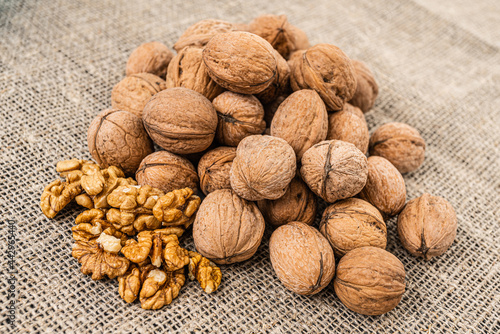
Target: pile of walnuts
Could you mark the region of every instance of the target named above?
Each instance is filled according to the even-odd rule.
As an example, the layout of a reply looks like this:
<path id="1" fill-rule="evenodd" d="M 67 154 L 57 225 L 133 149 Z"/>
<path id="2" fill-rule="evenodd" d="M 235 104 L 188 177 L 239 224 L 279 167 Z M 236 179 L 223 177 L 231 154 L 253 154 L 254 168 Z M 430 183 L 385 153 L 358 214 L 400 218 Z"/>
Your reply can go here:
<path id="1" fill-rule="evenodd" d="M 403 123 L 387 123 L 370 134 L 364 114 L 372 108 L 378 95 L 378 86 L 373 74 L 364 62 L 350 59 L 340 48 L 330 44 L 310 45 L 305 33 L 288 22 L 286 16 L 263 15 L 246 24 L 235 24 L 218 20 L 203 20 L 189 27 L 174 45 L 176 56 L 161 42 L 141 44 L 129 57 L 126 68 L 127 76 L 114 87 L 111 96 L 112 109 L 103 111 L 90 124 L 87 141 L 97 172 L 86 173 L 87 162 L 80 162 L 81 177 L 67 176 L 67 182 L 54 181 L 42 195 L 42 209 L 48 196 L 52 198 L 45 207 L 47 216 L 52 216 L 72 199 L 91 210 L 73 230 L 77 244 L 72 254 L 82 263 L 82 270 L 98 278 L 119 276 L 120 294 L 128 303 L 138 296 L 144 308 L 157 308 L 170 302 L 184 282 L 183 267 L 187 264 L 206 292 L 213 292 L 220 283 L 220 269 L 214 264 L 227 264 L 247 260 L 255 254 L 264 234 L 265 222 L 276 228 L 270 239 L 269 252 L 274 271 L 285 287 L 299 294 L 310 295 L 319 292 L 334 279 L 334 288 L 340 300 L 351 310 L 368 315 L 384 314 L 398 305 L 405 290 L 405 271 L 401 262 L 386 250 L 387 232 L 385 220 L 398 214 L 398 232 L 402 244 L 412 254 L 427 259 L 445 253 L 455 238 L 457 223 L 453 207 L 443 198 L 427 194 L 407 202 L 403 174 L 414 171 L 424 163 L 426 143 L 416 129 Z M 193 220 L 193 237 L 198 254 L 179 247 L 176 227 L 187 228 Z M 328 203 L 318 228 L 313 227 L 320 200 Z M 114 264 L 96 269 L 95 256 L 98 252 Z M 162 290 L 161 303 L 148 297 Z M 207 195 L 202 203 L 193 191 Z M 334 257 L 341 258 L 336 269 Z M 172 214 L 173 208 L 182 214 Z M 137 240 L 126 237 L 137 235 Z"/>

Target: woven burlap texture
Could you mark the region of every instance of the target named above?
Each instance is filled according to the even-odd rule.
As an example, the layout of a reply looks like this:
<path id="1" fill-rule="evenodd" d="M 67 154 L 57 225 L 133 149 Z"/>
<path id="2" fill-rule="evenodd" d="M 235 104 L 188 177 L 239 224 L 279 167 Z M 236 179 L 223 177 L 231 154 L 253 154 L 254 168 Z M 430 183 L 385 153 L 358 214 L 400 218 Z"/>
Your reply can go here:
<path id="1" fill-rule="evenodd" d="M 500 5 L 498 0 L 442 1 L 325 0 L 288 2 L 263 0 L 245 1 L 186 0 L 141 2 L 137 1 L 9 1 L 0 3 L 0 196 L 2 264 L 0 331 L 5 332 L 94 332 L 313 333 L 499 333 L 500 276 L 499 271 L 500 209 Z M 268 250 L 269 229 L 255 257 L 245 262 L 223 267 L 223 280 L 220 291 L 207 295 L 193 282 L 187 284 L 172 304 L 158 311 L 144 311 L 137 303 L 130 305 L 119 299 L 117 280 L 94 281 L 80 272 L 80 266 L 71 255 L 72 238 L 70 228 L 81 209 L 71 205 L 52 220 L 43 217 L 38 205 L 43 187 L 57 176 L 55 165 L 57 161 L 74 157 L 90 158 L 86 142 L 86 130 L 94 116 L 109 106 L 112 87 L 124 76 L 127 57 L 136 46 L 147 41 L 158 40 L 171 47 L 188 26 L 201 19 L 217 18 L 235 22 L 246 22 L 263 13 L 287 14 L 291 22 L 306 31 L 313 43 L 323 42 L 338 45 L 351 57 L 365 61 L 373 70 L 380 86 L 380 94 L 374 109 L 366 115 L 371 131 L 389 121 L 403 121 L 418 129 L 427 142 L 426 161 L 418 171 L 405 175 L 409 200 L 427 192 L 445 197 L 455 207 L 458 219 L 458 232 L 454 244 L 444 255 L 428 262 L 410 256 L 398 241 L 394 218 L 388 221 L 388 249 L 403 262 L 407 275 L 407 289 L 398 308 L 377 318 L 358 315 L 346 309 L 335 295 L 332 284 L 315 296 L 305 297 L 288 292 L 279 282 L 271 267 Z M 17 223 L 16 258 L 16 327 L 7 324 L 7 235 L 7 218 Z M 186 247 L 194 249 L 189 236 L 183 242 Z"/>

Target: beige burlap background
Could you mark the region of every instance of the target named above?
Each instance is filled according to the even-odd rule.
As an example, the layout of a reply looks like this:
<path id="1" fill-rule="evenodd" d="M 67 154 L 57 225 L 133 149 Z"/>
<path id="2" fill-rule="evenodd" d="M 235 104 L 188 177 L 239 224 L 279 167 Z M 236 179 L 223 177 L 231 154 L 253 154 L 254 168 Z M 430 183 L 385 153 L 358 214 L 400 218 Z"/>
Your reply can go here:
<path id="1" fill-rule="evenodd" d="M 317 333 L 499 333 L 500 276 L 499 272 L 500 216 L 500 3 L 496 0 L 452 1 L 306 0 L 284 5 L 285 1 L 253 0 L 214 1 L 210 0 L 150 1 L 9 1 L 0 3 L 0 192 L 1 235 L 0 330 L 5 333 L 15 329 L 21 332 L 170 332 Z M 407 290 L 395 311 L 379 317 L 361 316 L 346 309 L 335 296 L 332 284 L 316 296 L 302 297 L 287 291 L 276 278 L 270 264 L 268 250 L 269 229 L 256 256 L 244 263 L 223 267 L 223 284 L 215 294 L 207 295 L 194 283 L 188 283 L 171 305 L 158 311 L 144 311 L 136 304 L 128 305 L 119 298 L 116 280 L 94 281 L 80 273 L 80 265 L 70 256 L 72 241 L 70 229 L 79 210 L 72 205 L 51 221 L 41 214 L 38 203 L 44 185 L 56 178 L 55 163 L 73 157 L 90 158 L 86 142 L 87 127 L 94 116 L 109 105 L 111 89 L 125 74 L 125 63 L 131 51 L 144 41 L 159 40 L 171 47 L 186 27 L 199 20 L 212 17 L 243 23 L 262 13 L 286 13 L 291 22 L 306 31 L 313 43 L 335 43 L 352 57 L 366 62 L 372 67 L 380 85 L 380 93 L 375 109 L 366 115 L 371 130 L 387 121 L 403 121 L 417 128 L 428 143 L 425 164 L 416 172 L 405 175 L 409 200 L 426 192 L 446 197 L 456 209 L 459 225 L 456 241 L 446 254 L 429 262 L 409 256 L 397 239 L 394 219 L 388 221 L 388 249 L 402 261 L 407 273 Z M 13 219 L 17 225 L 16 327 L 7 324 L 7 219 Z M 194 247 L 188 237 L 184 245 Z"/>

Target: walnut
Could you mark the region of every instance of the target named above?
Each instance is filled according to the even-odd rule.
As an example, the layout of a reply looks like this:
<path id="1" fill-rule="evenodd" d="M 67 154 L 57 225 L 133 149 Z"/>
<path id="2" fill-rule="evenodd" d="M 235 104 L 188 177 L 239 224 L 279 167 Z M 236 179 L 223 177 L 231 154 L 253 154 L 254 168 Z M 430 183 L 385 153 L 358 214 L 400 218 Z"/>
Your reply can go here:
<path id="1" fill-rule="evenodd" d="M 350 198 L 335 203 L 327 207 L 323 214 L 320 224 L 319 230 L 329 241 L 337 257 L 341 257 L 353 249 L 366 246 L 373 246 L 385 249 L 387 242 L 387 229 L 382 216 L 378 210 L 369 203 L 363 200 L 355 198 Z"/>
<path id="2" fill-rule="evenodd" d="M 271 262 L 274 270 L 278 278 L 286 288 L 298 294 L 305 295 L 309 295 L 316 294 L 328 285 L 332 279 L 335 273 L 335 258 L 331 247 L 326 238 L 314 228 L 301 222 L 290 222 L 288 224 L 278 227 L 271 236 L 269 243 L 269 250 Z"/>
<path id="3" fill-rule="evenodd" d="M 119 288 L 119 293 L 121 297 L 125 302 L 130 303 L 134 302 L 137 298 L 139 294 L 142 283 L 140 277 L 140 269 L 136 267 L 131 265 L 126 273 L 122 276 L 118 276 Z"/>
<path id="4" fill-rule="evenodd" d="M 372 73 L 366 64 L 360 61 L 352 60 L 353 67 L 354 67 L 357 84 L 356 90 L 353 96 L 349 102 L 353 105 L 361 109 L 363 113 L 368 112 L 373 106 L 377 97 L 379 88 L 377 83 Z"/>
<path id="5" fill-rule="evenodd" d="M 281 104 L 289 95 L 282 95 L 277 97 L 274 101 L 268 104 L 263 104 L 265 114 L 264 119 L 268 128 L 267 129 L 268 131 L 271 126 L 272 120 L 277 110 Z"/>
<path id="6" fill-rule="evenodd" d="M 455 239 L 457 228 L 457 218 L 454 209 L 448 201 L 441 197 L 432 195 L 425 193 L 420 197 L 409 201 L 398 217 L 397 226 L 399 238 L 405 249 L 413 255 L 419 257 L 429 260 L 433 257 L 442 255 L 451 245 Z"/>
<path id="7" fill-rule="evenodd" d="M 129 239 L 121 250 L 122 254 L 130 261 L 136 263 L 140 263 L 144 261 L 149 257 L 153 243 L 153 234 L 149 231 L 141 231 L 137 236 L 137 242 L 133 239 Z"/>
<path id="8" fill-rule="evenodd" d="M 193 226 L 193 236 L 196 249 L 200 254 L 218 264 L 227 264 L 244 261 L 253 256 L 257 250 L 261 242 L 265 227 L 265 223 L 262 215 L 255 204 L 238 197 L 235 192 L 229 189 L 221 189 L 210 193 L 201 204 Z"/>
<path id="9" fill-rule="evenodd" d="M 254 34 L 246 32 L 238 31 L 215 35 L 208 43 L 203 51 L 203 60 L 208 70 L 209 75 L 221 86 L 231 91 L 243 94 L 251 94 L 260 93 L 272 83 L 277 73 L 277 63 L 272 46 L 265 40 Z"/>
<path id="10" fill-rule="evenodd" d="M 111 166 L 116 166 L 120 168 L 128 175 L 134 174 L 143 158 L 153 152 L 153 144 L 151 140 L 148 136 L 143 126 L 141 119 L 129 112 L 114 109 L 101 112 L 92 122 L 88 130 L 87 140 L 90 153 L 100 166 L 104 168 Z"/>
<path id="11" fill-rule="evenodd" d="M 236 147 L 218 147 L 206 153 L 200 160 L 198 166 L 198 174 L 200 177 L 200 187 L 205 195 L 219 189 L 231 189 L 230 180 L 230 170 L 234 159 L 236 155 Z"/>
<path id="12" fill-rule="evenodd" d="M 157 151 L 147 156 L 141 163 L 136 173 L 136 179 L 140 185 L 148 185 L 161 190 L 166 193 L 178 189 L 188 187 L 196 191 L 199 181 L 197 172 L 193 165 L 187 159 L 166 151 Z"/>
<path id="13" fill-rule="evenodd" d="M 168 272 L 158 269 L 150 270 L 143 284 L 139 296 L 142 309 L 159 309 L 166 305 L 170 304 L 178 295 L 180 290 L 185 282 L 184 270 L 182 269 L 172 272 Z"/>
<path id="14" fill-rule="evenodd" d="M 126 77 L 113 87 L 111 99 L 112 108 L 130 112 L 140 118 L 142 117 L 142 112 L 146 104 L 152 96 L 162 90 L 166 89 L 166 83 L 162 78 L 150 73 L 138 73 Z"/>
<path id="15" fill-rule="evenodd" d="M 392 122 L 381 126 L 371 135 L 369 145 L 369 154 L 375 156 L 382 156 L 391 162 L 402 174 L 416 170 L 421 166 L 425 158 L 425 151 L 426 145 L 424 140 L 416 129 L 404 123 Z"/>
<path id="16" fill-rule="evenodd" d="M 180 154 L 186 154 L 199 152 L 209 147 L 213 140 L 217 126 L 217 115 L 213 106 L 207 98 L 200 94 L 192 90 L 185 88 L 178 87 L 167 89 L 155 95 L 147 104 L 143 112 L 143 118 L 144 126 L 155 143 L 170 152 Z"/>
<path id="17" fill-rule="evenodd" d="M 180 269 L 189 264 L 189 260 L 188 251 L 180 247 L 178 239 L 176 235 L 164 235 L 162 234 L 160 235 L 163 247 L 163 254 L 164 267 L 168 271 L 174 271 Z"/>
<path id="18" fill-rule="evenodd" d="M 158 76 L 164 78 L 166 74 L 168 65 L 174 54 L 163 44 L 155 41 L 142 44 L 131 53 L 126 66 L 126 75 L 128 76 L 134 74 L 147 72 Z"/>
<path id="19" fill-rule="evenodd" d="M 254 19 L 249 25 L 249 32 L 256 34 L 268 41 L 283 57 L 287 57 L 290 52 L 296 49 L 295 44 L 295 35 L 291 25 L 288 21 L 286 15 L 263 15 Z"/>
<path id="20" fill-rule="evenodd" d="M 166 80 L 167 88 L 180 87 L 191 89 L 203 95 L 211 101 L 225 90 L 215 82 L 209 75 L 205 65 L 202 59 L 202 48 L 196 47 L 187 47 L 179 51 L 169 64 Z"/>
<path id="21" fill-rule="evenodd" d="M 368 173 L 366 156 L 352 144 L 338 140 L 322 141 L 315 145 L 305 152 L 301 161 L 302 165 L 300 172 L 303 179 L 314 193 L 329 203 L 354 196 L 362 190 L 366 182 Z"/>
<path id="22" fill-rule="evenodd" d="M 295 50 L 292 51 L 301 50 L 305 50 L 311 47 L 311 45 L 307 36 L 305 32 L 299 28 L 293 25 L 291 25 L 290 29 L 293 34 L 294 34 L 295 44 Z M 291 56 L 291 54 L 288 55 Z"/>
<path id="23" fill-rule="evenodd" d="M 348 103 L 345 103 L 342 110 L 328 115 L 328 129 L 327 140 L 342 140 L 353 144 L 366 155 L 368 150 L 369 134 L 368 126 L 363 113 L 359 108 L 355 107 Z"/>
<path id="24" fill-rule="evenodd" d="M 280 137 L 287 141 L 293 148 L 299 161 L 307 150 L 315 144 L 326 139 L 328 128 L 328 116 L 325 105 L 318 94 L 312 90 L 299 90 L 290 95 L 286 100 L 281 103 L 275 114 L 270 128 L 272 136 Z"/>
<path id="25" fill-rule="evenodd" d="M 197 279 L 200 284 L 202 289 L 207 293 L 211 293 L 217 290 L 221 283 L 222 275 L 220 268 L 216 266 L 213 262 L 202 256 L 198 253 L 189 251 L 189 260 L 188 275 L 191 280 Z"/>
<path id="26" fill-rule="evenodd" d="M 298 221 L 309 225 L 313 224 L 316 216 L 317 202 L 315 195 L 311 192 L 305 183 L 300 179 L 296 177 L 291 182 L 287 190 L 283 196 L 276 200 L 264 200 L 258 201 L 258 206 L 265 219 L 266 222 L 276 227 L 286 224 L 291 221 Z"/>
<path id="27" fill-rule="evenodd" d="M 275 50 L 273 50 L 277 63 L 277 73 L 272 83 L 266 89 L 259 93 L 255 95 L 261 103 L 266 104 L 272 103 L 274 101 L 281 95 L 286 94 L 291 90 L 289 81 L 290 77 L 290 69 L 288 64 L 286 60 Z"/>
<path id="28" fill-rule="evenodd" d="M 344 103 L 351 99 L 356 89 L 356 79 L 354 69 L 351 60 L 338 47 L 328 44 L 318 44 L 300 53 L 291 63 L 291 71 L 290 82 L 291 86 L 294 91 L 302 89 L 313 89 L 319 94 L 325 103 L 329 111 L 342 110 Z"/>
<path id="29" fill-rule="evenodd" d="M 157 220 L 161 221 L 164 226 L 178 226 L 186 228 L 191 225 L 195 218 L 195 214 L 200 206 L 201 200 L 198 196 L 194 195 L 192 189 L 188 188 L 174 190 L 166 194 L 159 199 L 153 209 L 153 213 Z"/>
<path id="30" fill-rule="evenodd" d="M 120 239 L 122 247 L 127 240 L 127 236 L 114 228 L 112 224 L 105 219 L 105 212 L 99 209 L 90 209 L 79 214 L 75 220 L 75 226 L 72 227 L 73 238 L 78 241 L 89 241 L 97 239 L 103 232 L 116 238 Z"/>
<path id="31" fill-rule="evenodd" d="M 76 196 L 80 194 L 82 190 L 80 182 L 76 182 L 72 183 L 62 182 L 59 178 L 45 187 L 43 192 L 41 196 L 40 205 L 42 211 L 46 217 L 50 218 L 54 218 L 56 214 L 60 211 L 73 200 Z"/>
<path id="32" fill-rule="evenodd" d="M 237 148 L 236 155 L 230 171 L 230 180 L 232 189 L 240 196 L 245 199 L 253 201 L 265 199 L 277 199 L 283 196 L 296 171 L 296 161 L 295 154 L 292 147 L 284 140 L 280 138 L 264 135 L 265 136 L 255 135 L 247 137 L 241 141 Z"/>
<path id="33" fill-rule="evenodd" d="M 334 283 L 335 292 L 341 301 L 346 307 L 355 312 L 366 315 L 380 315 L 388 312 L 396 307 L 400 301 L 405 289 L 405 272 L 403 264 L 392 254 L 380 248 L 374 247 L 361 247 L 353 250 L 346 254 L 339 262 Z"/>
<path id="34" fill-rule="evenodd" d="M 218 123 L 216 135 L 217 139 L 222 145 L 233 146 L 237 146 L 242 139 L 251 135 L 262 134 L 266 126 L 264 119 L 264 110 L 262 105 L 256 97 L 252 95 L 245 95 L 232 92 L 226 91 L 213 100 L 213 104 L 217 112 L 218 119 Z"/>
<path id="35" fill-rule="evenodd" d="M 398 170 L 385 158 L 376 156 L 372 156 L 367 159 L 368 171 L 368 176 L 366 184 L 358 196 L 374 205 L 382 213 L 387 217 L 393 216 L 399 213 L 404 207 L 406 200 L 406 191 L 404 179 Z"/>
<path id="36" fill-rule="evenodd" d="M 236 30 L 236 26 L 231 23 L 219 20 L 207 19 L 198 22 L 187 28 L 185 32 L 181 35 L 178 41 L 173 46 L 176 51 L 180 53 L 182 49 L 188 46 L 193 46 L 202 47 L 206 45 L 215 35 L 233 31 Z"/>

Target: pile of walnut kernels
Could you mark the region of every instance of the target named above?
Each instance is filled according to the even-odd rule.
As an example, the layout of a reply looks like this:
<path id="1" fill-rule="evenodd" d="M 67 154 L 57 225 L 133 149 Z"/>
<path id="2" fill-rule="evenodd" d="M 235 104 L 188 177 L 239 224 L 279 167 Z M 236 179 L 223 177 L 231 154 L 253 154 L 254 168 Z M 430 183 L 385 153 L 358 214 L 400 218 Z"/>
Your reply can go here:
<path id="1" fill-rule="evenodd" d="M 424 162 L 425 142 L 417 130 L 404 123 L 389 123 L 381 126 L 370 135 L 364 115 L 371 109 L 378 94 L 378 86 L 371 71 L 364 63 L 351 59 L 338 47 L 328 44 L 310 45 L 305 32 L 287 22 L 286 16 L 264 15 L 245 25 L 215 20 L 203 20 L 189 27 L 174 45 L 176 56 L 160 42 L 144 43 L 133 51 L 127 63 L 126 77 L 113 88 L 111 99 L 112 109 L 103 111 L 91 123 L 87 137 L 90 153 L 97 163 L 76 159 L 60 162 L 56 168 L 67 181 L 56 180 L 44 189 L 41 204 L 43 212 L 51 218 L 72 200 L 88 209 L 77 217 L 73 232 L 75 243 L 72 254 L 82 265 L 82 272 L 95 279 L 119 277 L 119 294 L 127 303 L 139 298 L 142 308 L 156 309 L 170 303 L 185 282 L 184 269 L 209 293 L 218 289 L 222 274 L 216 264 L 229 264 L 246 260 L 253 256 L 261 243 L 266 222 L 276 228 L 269 242 L 269 253 L 276 276 L 288 290 L 305 295 L 317 294 L 333 280 L 336 294 L 346 307 L 361 314 L 378 315 L 392 310 L 400 301 L 405 290 L 405 270 L 402 263 L 386 250 L 387 232 L 385 220 L 398 214 L 398 232 L 401 243 L 411 254 L 428 260 L 445 252 L 453 242 L 458 224 L 452 206 L 443 198 L 426 194 L 407 202 L 403 174 L 416 170 Z M 196 253 L 182 249 L 178 239 L 192 223 Z M 320 199 L 330 204 L 323 213 L 319 228 L 313 227 Z M 203 202 L 195 194 L 198 190 L 207 195 Z M 163 149 L 154 153 L 154 143 Z"/>

